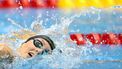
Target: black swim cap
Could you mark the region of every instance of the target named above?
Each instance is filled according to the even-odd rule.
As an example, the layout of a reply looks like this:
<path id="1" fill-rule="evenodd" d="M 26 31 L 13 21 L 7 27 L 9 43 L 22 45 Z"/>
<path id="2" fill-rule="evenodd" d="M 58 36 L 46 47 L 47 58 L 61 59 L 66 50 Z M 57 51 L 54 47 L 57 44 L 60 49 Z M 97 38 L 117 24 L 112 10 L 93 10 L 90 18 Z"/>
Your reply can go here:
<path id="1" fill-rule="evenodd" d="M 51 48 L 51 50 L 55 49 L 55 45 L 53 41 L 52 42 L 51 38 L 45 35 L 35 35 L 37 36 L 33 36 L 29 38 L 25 41 L 25 43 L 33 39 L 37 38 L 41 38 L 47 41 L 49 44 Z"/>

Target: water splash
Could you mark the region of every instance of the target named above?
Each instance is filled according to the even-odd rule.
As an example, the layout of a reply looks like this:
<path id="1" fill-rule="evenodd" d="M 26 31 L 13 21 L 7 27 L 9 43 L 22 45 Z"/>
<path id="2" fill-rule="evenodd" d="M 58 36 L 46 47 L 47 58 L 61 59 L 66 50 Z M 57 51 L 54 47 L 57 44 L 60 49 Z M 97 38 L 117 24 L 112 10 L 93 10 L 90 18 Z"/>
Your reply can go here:
<path id="1" fill-rule="evenodd" d="M 84 60 L 103 60 L 105 56 L 108 59 L 114 59 L 108 56 L 109 53 L 104 52 L 103 54 L 102 51 L 100 48 L 100 46 L 97 46 L 95 47 L 88 42 L 88 45 L 84 46 L 79 46 L 79 47 L 74 43 L 71 42 L 69 38 L 69 33 L 73 32 L 72 31 L 76 32 L 80 32 L 81 29 L 76 29 L 80 31 L 76 31 L 75 29 L 71 30 L 69 29 L 71 25 L 75 24 L 74 21 L 76 21 L 77 18 L 84 16 L 86 16 L 88 19 L 88 21 L 84 21 L 80 23 L 83 24 L 87 24 L 88 26 L 88 23 L 94 24 L 99 23 L 96 21 L 100 21 L 102 17 L 101 18 L 100 12 L 101 14 L 101 10 L 99 10 L 92 8 L 94 9 L 87 10 L 87 12 L 83 12 L 83 11 L 78 13 L 61 16 L 57 16 L 59 17 L 57 19 L 56 16 L 51 17 L 54 21 L 55 19 L 55 23 L 48 28 L 47 28 L 43 25 L 45 21 L 45 20 L 41 19 L 43 18 L 43 15 L 39 13 L 37 15 L 39 16 L 36 16 L 34 21 L 31 23 L 30 28 L 25 28 L 15 21 L 10 18 L 8 18 L 8 20 L 11 24 L 20 28 L 19 30 L 15 30 L 5 35 L 0 36 L 2 38 L 0 42 L 9 42 L 10 47 L 16 52 L 16 48 L 18 48 L 22 42 L 28 38 L 29 37 L 38 34 L 42 34 L 50 36 L 55 42 L 56 46 L 56 48 L 52 54 L 53 55 L 40 55 L 34 58 L 28 59 L 27 60 L 23 59 L 22 59 L 17 56 L 12 64 L 8 65 L 5 65 L 5 63 L 2 64 L 4 64 L 3 66 L 7 69 L 43 69 L 77 69 L 75 68 L 79 69 L 81 66 L 82 65 L 86 63 L 87 61 Z M 96 16 L 97 17 L 91 19 L 94 21 L 89 23 L 89 21 L 92 21 L 88 18 L 91 18 L 92 17 L 91 13 L 95 14 Z M 103 58 L 98 57 L 96 56 L 102 56 Z M 46 19 L 47 21 L 50 19 Z M 46 13 L 49 14 L 49 13 L 50 12 Z M 49 16 L 48 14 L 47 16 Z"/>

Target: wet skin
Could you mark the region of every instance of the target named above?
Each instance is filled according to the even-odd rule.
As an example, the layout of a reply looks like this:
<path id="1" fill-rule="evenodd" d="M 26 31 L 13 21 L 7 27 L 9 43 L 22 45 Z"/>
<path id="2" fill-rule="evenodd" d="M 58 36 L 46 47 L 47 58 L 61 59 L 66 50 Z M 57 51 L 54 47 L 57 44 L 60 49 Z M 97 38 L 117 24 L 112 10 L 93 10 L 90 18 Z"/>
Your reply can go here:
<path id="1" fill-rule="evenodd" d="M 41 54 L 45 51 L 48 51 L 48 53 L 51 53 L 51 48 L 49 44 L 45 39 L 40 38 L 36 38 L 31 40 L 30 40 L 27 42 L 23 43 L 20 47 L 20 48 L 17 49 L 17 51 L 19 55 L 20 56 L 24 58 L 28 58 L 33 57 L 39 54 Z"/>

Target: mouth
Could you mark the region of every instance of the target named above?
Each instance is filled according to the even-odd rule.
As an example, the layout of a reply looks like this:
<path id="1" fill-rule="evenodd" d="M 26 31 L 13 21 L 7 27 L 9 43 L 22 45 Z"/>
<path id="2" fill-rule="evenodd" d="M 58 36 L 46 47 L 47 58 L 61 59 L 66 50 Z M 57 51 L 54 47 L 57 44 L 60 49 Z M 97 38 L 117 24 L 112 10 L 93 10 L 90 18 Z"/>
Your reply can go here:
<path id="1" fill-rule="evenodd" d="M 28 53 L 29 57 L 33 57 L 34 55 L 34 53 L 30 52 Z"/>

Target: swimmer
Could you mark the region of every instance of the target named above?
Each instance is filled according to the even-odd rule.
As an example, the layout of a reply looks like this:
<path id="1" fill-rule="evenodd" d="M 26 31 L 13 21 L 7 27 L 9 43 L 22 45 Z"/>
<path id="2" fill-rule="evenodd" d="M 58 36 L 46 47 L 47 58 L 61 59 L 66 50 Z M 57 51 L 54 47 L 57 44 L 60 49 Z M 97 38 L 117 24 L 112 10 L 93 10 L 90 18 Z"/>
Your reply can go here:
<path id="1" fill-rule="evenodd" d="M 37 36 L 33 36 L 29 38 L 23 43 L 21 45 L 17 50 L 18 55 L 23 58 L 29 58 L 34 57 L 39 54 L 43 54 L 42 55 L 45 53 L 51 54 L 52 52 L 55 48 L 55 46 L 53 42 L 48 36 L 44 35 L 35 35 Z M 11 48 L 10 48 L 5 44 L 1 44 L 0 47 L 0 57 L 1 61 L 3 59 L 9 59 L 7 58 L 12 59 L 16 56 L 15 55 L 14 56 Z M 7 57 L 2 57 L 5 56 Z M 10 62 L 12 62 L 11 60 Z"/>

